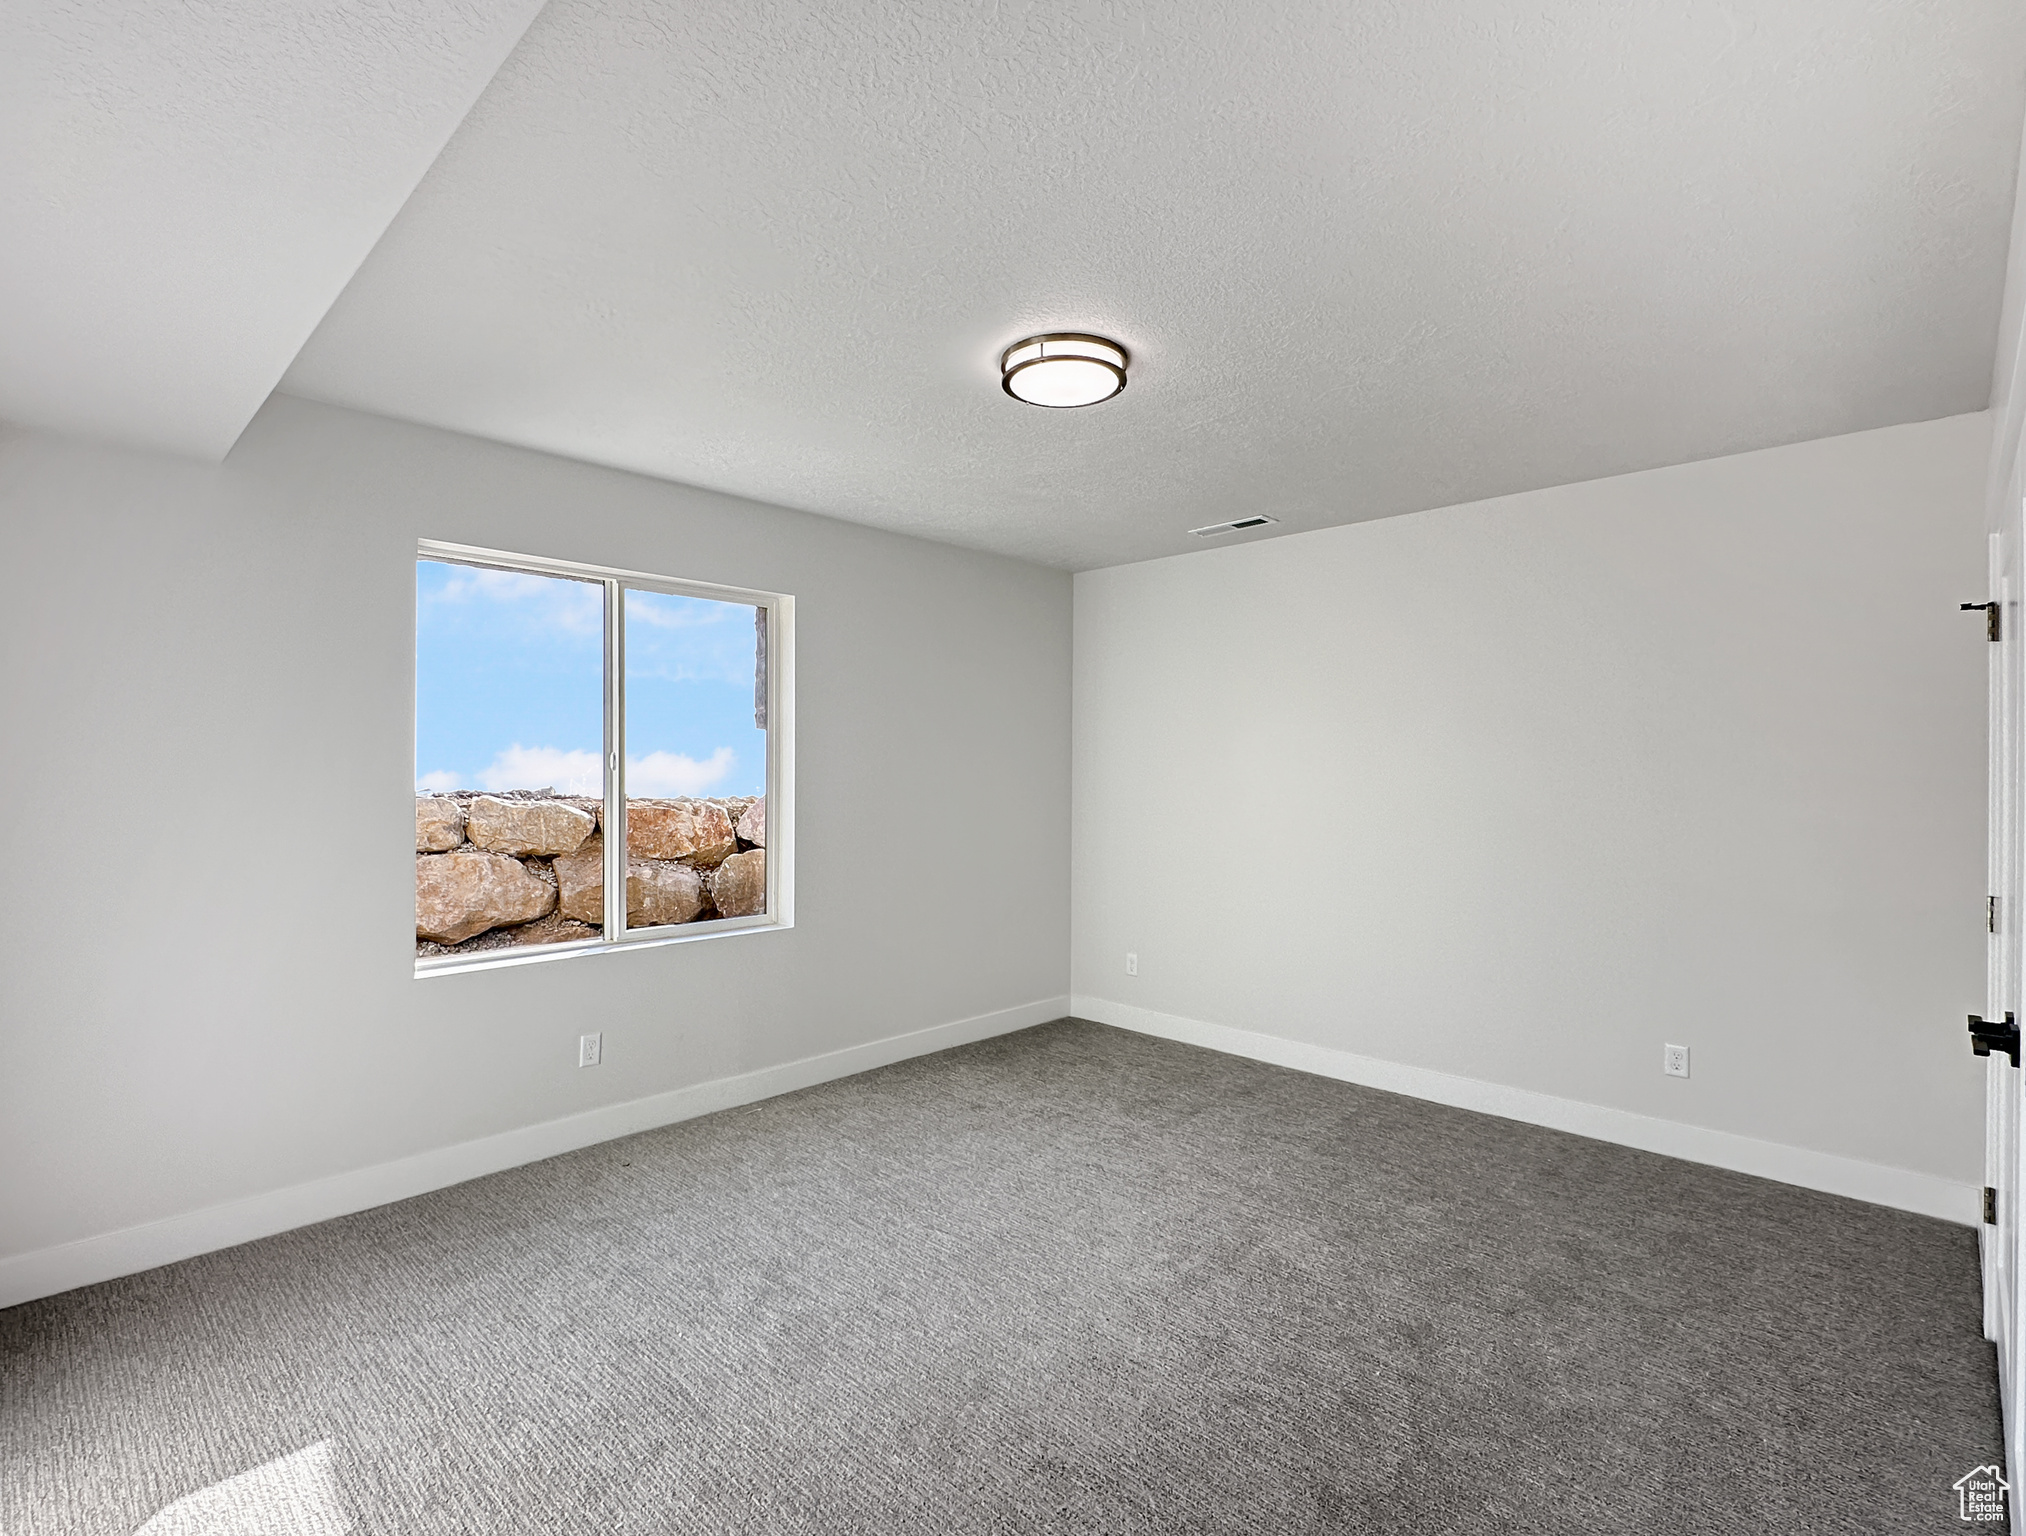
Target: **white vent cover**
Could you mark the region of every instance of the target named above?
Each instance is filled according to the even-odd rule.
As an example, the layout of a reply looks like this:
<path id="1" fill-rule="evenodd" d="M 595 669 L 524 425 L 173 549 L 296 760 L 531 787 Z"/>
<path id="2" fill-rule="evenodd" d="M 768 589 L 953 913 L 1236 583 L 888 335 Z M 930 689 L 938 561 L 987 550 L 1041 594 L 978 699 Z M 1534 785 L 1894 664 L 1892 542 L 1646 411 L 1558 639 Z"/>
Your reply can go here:
<path id="1" fill-rule="evenodd" d="M 1213 537 L 1237 531 L 1250 529 L 1276 523 L 1277 519 L 1264 516 L 1252 516 L 1231 521 L 1208 525 L 1188 530 L 1194 535 L 1200 537 Z"/>

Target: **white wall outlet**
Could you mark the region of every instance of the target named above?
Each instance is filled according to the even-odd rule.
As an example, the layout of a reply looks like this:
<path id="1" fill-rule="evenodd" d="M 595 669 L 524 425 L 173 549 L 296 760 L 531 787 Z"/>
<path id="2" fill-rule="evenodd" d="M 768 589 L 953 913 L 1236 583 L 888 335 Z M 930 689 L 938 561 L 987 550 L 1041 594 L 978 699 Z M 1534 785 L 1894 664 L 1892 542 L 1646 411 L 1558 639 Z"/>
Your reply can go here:
<path id="1" fill-rule="evenodd" d="M 1125 958 L 1125 969 L 1127 975 L 1135 977 L 1138 973 L 1138 958 L 1136 953 L 1128 952 Z"/>
<path id="2" fill-rule="evenodd" d="M 1683 1045 L 1665 1044 L 1663 1056 L 1663 1070 L 1665 1074 L 1685 1078 L 1690 1077 L 1690 1049 Z"/>
<path id="3" fill-rule="evenodd" d="M 600 1063 L 602 1054 L 602 1032 L 593 1032 L 580 1035 L 578 1064 L 580 1068 L 595 1066 Z"/>

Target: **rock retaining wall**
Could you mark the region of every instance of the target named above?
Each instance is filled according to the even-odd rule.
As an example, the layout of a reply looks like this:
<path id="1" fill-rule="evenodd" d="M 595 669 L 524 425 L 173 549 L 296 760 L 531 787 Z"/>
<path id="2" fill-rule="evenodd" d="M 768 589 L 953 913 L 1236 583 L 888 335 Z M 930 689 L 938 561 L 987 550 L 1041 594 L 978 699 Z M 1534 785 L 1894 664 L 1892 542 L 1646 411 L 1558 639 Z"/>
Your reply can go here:
<path id="1" fill-rule="evenodd" d="M 597 938 L 602 935 L 604 892 L 603 801 L 539 791 L 458 791 L 416 799 L 417 899 L 417 957 Z M 629 927 L 652 926 L 758 914 L 765 910 L 765 797 L 628 800 L 626 896 Z"/>

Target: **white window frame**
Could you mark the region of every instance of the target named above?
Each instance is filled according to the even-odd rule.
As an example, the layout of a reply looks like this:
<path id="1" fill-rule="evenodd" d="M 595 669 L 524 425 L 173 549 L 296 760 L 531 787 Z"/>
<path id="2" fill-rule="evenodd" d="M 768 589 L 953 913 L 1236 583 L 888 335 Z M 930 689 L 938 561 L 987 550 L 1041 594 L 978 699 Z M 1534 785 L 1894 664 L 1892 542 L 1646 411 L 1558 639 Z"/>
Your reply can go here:
<path id="1" fill-rule="evenodd" d="M 604 680 L 604 933 L 595 939 L 415 959 L 417 978 L 553 961 L 793 927 L 794 598 L 790 595 L 666 577 L 651 573 L 425 539 L 418 541 L 417 559 L 597 582 L 603 586 Z M 767 615 L 766 912 L 754 916 L 628 929 L 625 908 L 625 710 L 624 593 L 629 590 L 721 601 L 764 609 Z"/>

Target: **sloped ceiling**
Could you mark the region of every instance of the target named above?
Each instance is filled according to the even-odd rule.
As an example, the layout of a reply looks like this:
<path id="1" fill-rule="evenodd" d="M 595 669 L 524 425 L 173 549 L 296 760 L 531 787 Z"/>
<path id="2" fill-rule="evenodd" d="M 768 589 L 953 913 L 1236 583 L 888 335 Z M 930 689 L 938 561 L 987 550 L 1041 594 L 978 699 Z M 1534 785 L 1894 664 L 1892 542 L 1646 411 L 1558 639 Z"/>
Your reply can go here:
<path id="1" fill-rule="evenodd" d="M 0 417 L 19 424 L 216 459 L 224 456 L 539 9 L 539 0 L 124 0 L 109 5 L 27 0 L 6 6 L 0 62 Z"/>

